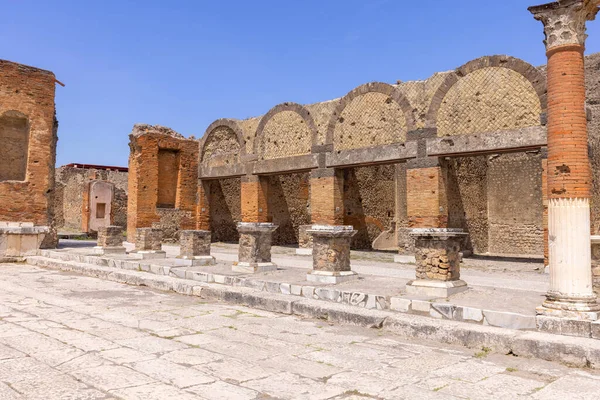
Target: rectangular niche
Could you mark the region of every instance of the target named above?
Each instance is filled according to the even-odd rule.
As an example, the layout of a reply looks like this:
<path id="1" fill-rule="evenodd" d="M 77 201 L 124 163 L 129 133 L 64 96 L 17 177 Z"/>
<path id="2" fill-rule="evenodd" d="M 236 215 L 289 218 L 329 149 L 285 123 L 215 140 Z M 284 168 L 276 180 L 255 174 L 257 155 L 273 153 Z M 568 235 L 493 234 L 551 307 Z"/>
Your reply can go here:
<path id="1" fill-rule="evenodd" d="M 106 203 L 97 203 L 96 206 L 96 219 L 104 219 L 106 215 Z"/>
<path id="2" fill-rule="evenodd" d="M 26 176 L 28 155 L 29 133 L 29 124 L 26 116 L 18 112 L 13 111 L 9 111 L 0 116 L 0 181 L 26 181 Z"/>
<path id="3" fill-rule="evenodd" d="M 179 173 L 179 160 L 180 156 L 179 151 L 167 149 L 159 149 L 158 156 L 158 191 L 157 208 L 175 208 L 176 202 Z"/>

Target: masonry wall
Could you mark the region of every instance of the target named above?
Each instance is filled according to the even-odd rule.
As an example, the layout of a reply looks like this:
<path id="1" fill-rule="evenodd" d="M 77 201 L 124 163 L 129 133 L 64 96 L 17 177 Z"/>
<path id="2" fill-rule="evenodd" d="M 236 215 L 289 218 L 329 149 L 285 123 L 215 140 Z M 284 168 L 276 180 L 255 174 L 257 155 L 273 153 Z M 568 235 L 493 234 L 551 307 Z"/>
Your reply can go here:
<path id="1" fill-rule="evenodd" d="M 198 142 L 194 139 L 187 139 L 165 126 L 135 125 L 130 138 L 130 155 L 129 162 L 127 235 L 129 241 L 134 241 L 136 228 L 147 227 L 158 227 L 164 230 L 163 238 L 167 242 L 177 241 L 180 229 L 195 229 L 195 212 L 198 172 Z M 159 193 L 169 192 L 174 174 L 174 164 L 177 165 L 177 180 L 174 204 L 160 204 L 165 198 L 159 198 Z M 176 162 L 169 164 L 168 171 L 160 170 L 159 154 L 167 152 L 177 157 L 167 157 L 171 163 L 172 158 L 177 158 Z"/>
<path id="2" fill-rule="evenodd" d="M 4 162 L 9 159 L 10 163 L 4 164 L 0 169 L 6 172 L 4 179 L 0 179 L 0 221 L 31 222 L 37 225 L 49 226 L 52 232 L 44 239 L 43 247 L 55 247 L 57 243 L 56 228 L 54 221 L 54 192 L 56 148 L 58 124 L 55 115 L 55 77 L 52 72 L 7 61 L 0 60 L 0 136 L 3 148 L 11 153 L 2 156 Z"/>
<path id="3" fill-rule="evenodd" d="M 211 239 L 214 242 L 237 242 L 239 239 L 239 234 L 237 230 L 237 223 L 241 221 L 241 203 L 240 199 L 241 193 L 241 185 L 240 178 L 230 178 L 228 179 L 213 180 L 209 181 L 210 192 L 209 199 L 210 209 Z"/>
<path id="4" fill-rule="evenodd" d="M 56 169 L 56 194 L 55 199 L 56 221 L 56 226 L 59 231 L 73 232 L 81 232 L 82 228 L 82 220 L 84 212 L 84 194 L 87 186 L 91 180 L 102 180 L 114 184 L 114 197 L 112 205 L 113 220 L 113 224 L 125 228 L 127 225 L 128 172 L 123 172 L 102 170 L 77 168 L 64 166 Z"/>
<path id="5" fill-rule="evenodd" d="M 277 245 L 293 245 L 298 243 L 300 226 L 310 224 L 310 192 L 309 173 L 297 173 L 293 174 L 276 175 L 269 177 L 269 212 L 271 220 L 274 224 L 278 225 L 278 229 L 273 233 L 273 243 Z"/>
<path id="6" fill-rule="evenodd" d="M 395 165 L 385 165 L 383 166 L 372 166 L 344 169 L 344 224 L 353 226 L 358 231 L 352 239 L 351 245 L 353 249 L 371 249 L 373 241 L 384 231 L 391 229 L 395 214 Z"/>

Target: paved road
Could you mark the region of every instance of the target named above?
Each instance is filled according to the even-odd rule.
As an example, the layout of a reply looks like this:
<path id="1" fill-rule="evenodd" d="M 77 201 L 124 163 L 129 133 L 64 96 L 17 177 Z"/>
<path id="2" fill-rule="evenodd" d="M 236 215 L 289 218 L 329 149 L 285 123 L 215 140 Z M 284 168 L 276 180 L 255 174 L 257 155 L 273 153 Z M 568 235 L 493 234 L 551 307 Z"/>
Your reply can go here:
<path id="1" fill-rule="evenodd" d="M 198 299 L 17 264 L 2 264 L 0 288 L 0 399 L 215 399 L 492 399 L 526 398 L 539 399 L 597 399 L 600 392 L 600 375 L 590 371 L 570 369 L 562 365 L 446 346 L 402 340 L 387 332 L 344 326 L 331 326 L 322 321 L 306 320 L 219 303 L 205 303 Z"/>

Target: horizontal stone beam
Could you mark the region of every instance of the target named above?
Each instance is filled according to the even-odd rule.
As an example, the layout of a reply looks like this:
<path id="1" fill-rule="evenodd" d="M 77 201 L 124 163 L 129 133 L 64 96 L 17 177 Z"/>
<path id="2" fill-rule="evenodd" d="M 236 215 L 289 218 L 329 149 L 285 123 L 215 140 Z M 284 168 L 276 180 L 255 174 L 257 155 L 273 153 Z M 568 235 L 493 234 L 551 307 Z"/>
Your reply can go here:
<path id="1" fill-rule="evenodd" d="M 237 177 L 241 176 L 246 175 L 246 168 L 245 164 L 238 164 L 240 163 L 231 165 L 210 167 L 199 165 L 199 179 L 215 179 Z"/>
<path id="2" fill-rule="evenodd" d="M 254 165 L 253 173 L 255 174 L 266 175 L 280 173 L 288 173 L 296 171 L 305 171 L 317 168 L 318 166 L 318 154 L 308 154 L 303 155 L 281 158 L 257 161 Z"/>
<path id="3" fill-rule="evenodd" d="M 327 167 L 337 167 L 363 165 L 370 165 L 401 162 L 417 157 L 417 142 L 407 142 L 405 143 L 397 143 L 357 149 L 335 151 L 326 155 L 326 163 Z"/>
<path id="4" fill-rule="evenodd" d="M 512 130 L 466 135 L 449 136 L 427 139 L 426 150 L 428 156 L 467 156 L 481 154 L 530 150 L 547 146 L 547 138 L 546 127 L 542 126 L 536 126 Z"/>

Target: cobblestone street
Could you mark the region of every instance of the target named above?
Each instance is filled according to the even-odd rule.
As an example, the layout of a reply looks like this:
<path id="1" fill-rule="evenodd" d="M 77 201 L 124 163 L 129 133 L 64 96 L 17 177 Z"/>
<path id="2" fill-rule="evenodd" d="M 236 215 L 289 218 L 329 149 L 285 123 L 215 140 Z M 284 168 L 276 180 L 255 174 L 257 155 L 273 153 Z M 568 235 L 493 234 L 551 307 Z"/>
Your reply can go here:
<path id="1" fill-rule="evenodd" d="M 18 264 L 2 264 L 0 345 L 0 399 L 271 399 L 444 399 L 448 398 L 501 399 L 522 397 L 536 399 L 595 399 L 600 388 L 600 376 L 590 371 L 572 369 L 559 364 L 488 353 L 485 348 L 478 351 L 402 340 L 387 332 L 347 326 L 332 326 L 322 321 L 306 320 L 219 303 L 205 303 L 196 298 L 161 292 Z"/>

